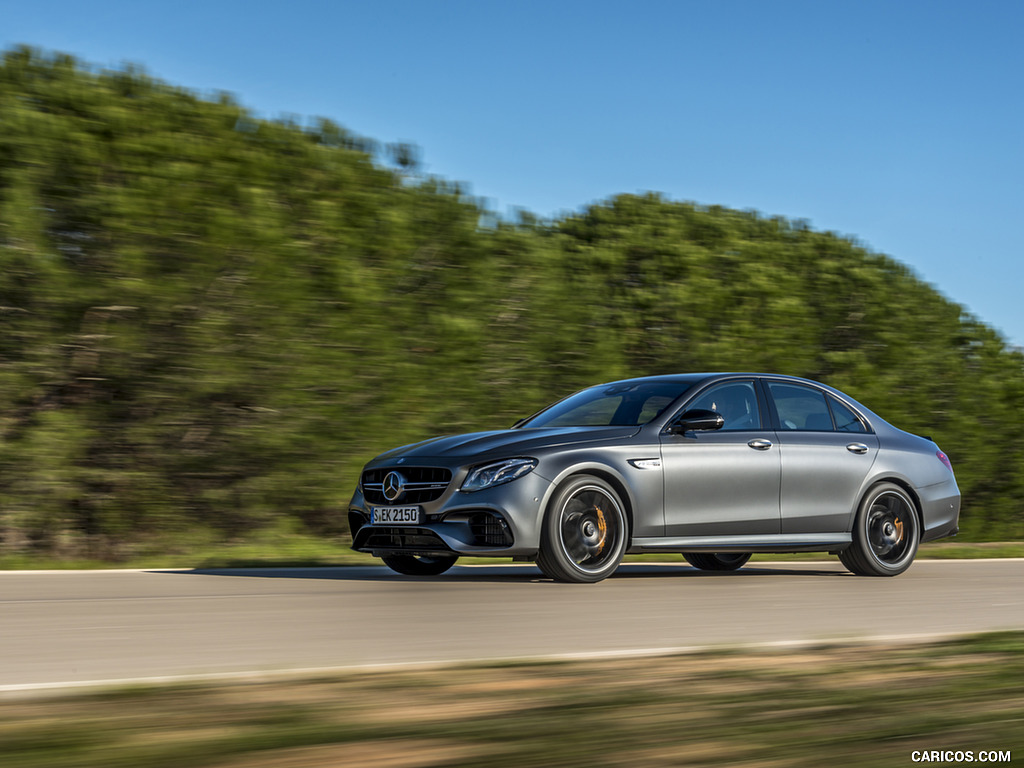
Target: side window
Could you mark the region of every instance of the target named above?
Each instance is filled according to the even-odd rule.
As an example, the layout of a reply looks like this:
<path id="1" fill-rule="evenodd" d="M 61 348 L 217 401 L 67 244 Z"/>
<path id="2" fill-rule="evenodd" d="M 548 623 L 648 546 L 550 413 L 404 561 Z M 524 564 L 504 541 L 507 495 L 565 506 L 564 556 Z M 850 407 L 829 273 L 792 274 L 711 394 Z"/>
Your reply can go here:
<path id="1" fill-rule="evenodd" d="M 828 400 L 836 426 L 836 430 L 842 432 L 863 433 L 867 432 L 866 426 L 859 416 L 838 400 L 830 396 Z"/>
<path id="2" fill-rule="evenodd" d="M 768 382 L 779 419 L 781 430 L 832 431 L 834 428 L 828 405 L 822 392 L 808 387 L 778 382 Z"/>
<path id="3" fill-rule="evenodd" d="M 747 381 L 723 383 L 712 387 L 687 406 L 688 409 L 698 408 L 716 411 L 722 415 L 725 421 L 722 431 L 756 430 L 761 429 L 761 424 L 756 393 L 753 382 Z"/>

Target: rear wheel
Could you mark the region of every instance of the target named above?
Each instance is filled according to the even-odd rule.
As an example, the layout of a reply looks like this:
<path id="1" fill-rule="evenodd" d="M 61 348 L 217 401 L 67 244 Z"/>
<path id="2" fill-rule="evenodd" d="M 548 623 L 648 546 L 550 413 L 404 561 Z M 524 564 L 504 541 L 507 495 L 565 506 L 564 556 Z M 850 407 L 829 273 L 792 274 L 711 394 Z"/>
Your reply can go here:
<path id="1" fill-rule="evenodd" d="M 438 575 L 446 571 L 453 566 L 458 559 L 458 555 L 440 555 L 432 556 L 395 553 L 382 556 L 382 560 L 388 567 L 397 572 L 406 575 L 421 576 Z"/>
<path id="2" fill-rule="evenodd" d="M 734 571 L 743 566 L 751 557 L 751 553 L 684 553 L 683 556 L 686 561 L 698 569 L 712 571 Z"/>
<path id="3" fill-rule="evenodd" d="M 596 582 L 604 579 L 616 570 L 621 561 L 627 545 L 628 522 L 619 496 L 609 484 L 599 478 L 588 475 L 578 475 L 568 479 L 558 490 L 553 499 L 544 520 L 541 545 L 537 563 L 543 573 L 552 579 L 565 582 Z"/>
<path id="4" fill-rule="evenodd" d="M 915 504 L 904 489 L 892 483 L 880 483 L 869 490 L 862 501 L 854 523 L 853 540 L 851 546 L 839 554 L 841 562 L 854 574 L 867 576 L 895 576 L 905 571 L 913 562 L 920 539 L 920 525 Z"/>

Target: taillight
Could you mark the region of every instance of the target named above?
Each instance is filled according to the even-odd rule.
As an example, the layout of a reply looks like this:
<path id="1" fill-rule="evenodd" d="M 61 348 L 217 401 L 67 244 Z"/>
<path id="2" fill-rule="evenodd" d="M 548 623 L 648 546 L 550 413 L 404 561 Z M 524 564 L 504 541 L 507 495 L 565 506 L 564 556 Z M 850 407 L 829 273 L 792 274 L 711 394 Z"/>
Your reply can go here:
<path id="1" fill-rule="evenodd" d="M 951 463 L 947 455 L 941 450 L 937 450 L 936 453 L 937 458 L 952 472 L 953 470 Z"/>

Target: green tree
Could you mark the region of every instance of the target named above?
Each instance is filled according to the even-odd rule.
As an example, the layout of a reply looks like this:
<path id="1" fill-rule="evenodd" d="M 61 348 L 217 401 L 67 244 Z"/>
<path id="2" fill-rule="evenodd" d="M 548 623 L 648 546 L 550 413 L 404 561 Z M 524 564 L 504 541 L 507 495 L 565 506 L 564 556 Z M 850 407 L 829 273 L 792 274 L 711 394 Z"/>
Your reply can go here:
<path id="1" fill-rule="evenodd" d="M 1024 455 L 1018 441 L 1024 410 L 1024 360 L 995 333 L 891 259 L 797 221 L 646 196 L 622 195 L 548 223 L 523 213 L 516 222 L 500 221 L 457 185 L 421 173 L 411 146 L 391 148 L 396 168 L 375 162 L 376 144 L 323 119 L 304 124 L 259 119 L 226 96 L 208 101 L 135 70 L 95 71 L 64 55 L 19 48 L 5 53 L 0 71 L 0 548 L 120 558 L 142 544 L 170 546 L 187 532 L 202 528 L 230 540 L 283 520 L 329 536 L 344 531 L 345 506 L 363 462 L 381 450 L 441 433 L 504 427 L 558 397 L 597 381 L 669 371 L 728 369 L 777 371 L 824 379 L 906 429 L 934 435 L 953 459 L 965 497 L 964 530 L 977 538 L 1024 534 Z"/>

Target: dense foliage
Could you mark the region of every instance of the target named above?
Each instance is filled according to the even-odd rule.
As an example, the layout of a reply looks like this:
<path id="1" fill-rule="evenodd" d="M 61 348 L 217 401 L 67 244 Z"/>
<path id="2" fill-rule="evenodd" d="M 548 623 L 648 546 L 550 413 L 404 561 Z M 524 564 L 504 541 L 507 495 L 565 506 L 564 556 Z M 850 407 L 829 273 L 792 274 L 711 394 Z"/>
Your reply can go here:
<path id="1" fill-rule="evenodd" d="M 345 505 L 362 462 L 386 447 L 452 431 L 502 427 L 558 396 L 595 381 L 660 372 L 723 369 L 768 370 L 816 377 L 847 391 L 902 427 L 934 436 L 952 457 L 965 496 L 964 531 L 976 537 L 1018 537 L 1024 530 L 1024 359 L 994 332 L 890 259 L 798 222 L 647 196 L 621 196 L 555 222 L 497 222 L 455 185 L 416 174 L 411 153 L 399 150 L 395 166 L 375 160 L 374 147 L 326 120 L 310 125 L 258 119 L 227 96 L 208 101 L 134 71 L 94 72 L 70 58 L 20 49 L 5 54 L 0 76 L 0 548 L 118 557 L 140 542 L 169 541 L 200 528 L 233 538 L 283 520 L 322 534 L 342 533 Z"/>

